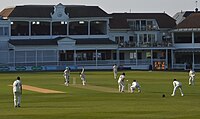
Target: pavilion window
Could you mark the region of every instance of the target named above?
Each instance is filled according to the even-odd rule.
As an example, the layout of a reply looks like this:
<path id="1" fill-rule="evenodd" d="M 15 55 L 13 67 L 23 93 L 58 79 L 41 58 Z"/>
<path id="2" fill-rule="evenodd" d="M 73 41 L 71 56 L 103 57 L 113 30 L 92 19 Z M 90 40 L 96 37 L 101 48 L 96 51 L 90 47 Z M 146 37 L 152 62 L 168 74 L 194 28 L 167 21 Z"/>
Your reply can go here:
<path id="1" fill-rule="evenodd" d="M 30 24 L 32 25 L 31 28 L 31 35 L 50 35 L 50 22 L 44 22 L 38 21 L 34 21 Z"/>
<path id="2" fill-rule="evenodd" d="M 11 24 L 11 36 L 28 36 L 29 34 L 29 22 L 21 21 L 12 21 Z"/>
<path id="3" fill-rule="evenodd" d="M 88 22 L 86 21 L 76 21 L 74 22 L 70 22 L 69 25 L 69 35 L 88 35 Z"/>
<path id="4" fill-rule="evenodd" d="M 67 35 L 67 22 L 63 21 L 58 21 L 60 22 L 53 22 L 52 25 L 52 35 Z"/>
<path id="5" fill-rule="evenodd" d="M 106 23 L 108 22 L 105 21 L 94 21 L 90 22 L 90 34 L 93 35 L 106 35 L 107 33 L 107 26 L 106 28 L 107 24 Z"/>
<path id="6" fill-rule="evenodd" d="M 146 31 L 146 20 L 141 20 L 141 29 L 142 31 Z"/>
<path id="7" fill-rule="evenodd" d="M 153 21 L 147 21 L 147 30 L 150 31 L 153 29 Z"/>
<path id="8" fill-rule="evenodd" d="M 200 43 L 200 32 L 195 32 L 194 35 L 194 43 Z"/>
<path id="9" fill-rule="evenodd" d="M 186 32 L 182 33 L 175 33 L 174 36 L 174 42 L 177 43 L 192 43 L 192 33 L 189 33 Z"/>

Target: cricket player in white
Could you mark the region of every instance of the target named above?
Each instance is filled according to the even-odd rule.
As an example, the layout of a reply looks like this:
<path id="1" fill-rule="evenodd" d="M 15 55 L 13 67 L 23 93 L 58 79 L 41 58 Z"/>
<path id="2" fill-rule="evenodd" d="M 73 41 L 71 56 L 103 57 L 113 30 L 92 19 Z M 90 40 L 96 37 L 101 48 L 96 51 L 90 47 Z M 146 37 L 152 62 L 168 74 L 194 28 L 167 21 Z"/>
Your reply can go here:
<path id="1" fill-rule="evenodd" d="M 190 68 L 189 75 L 189 85 L 194 85 L 195 75 L 195 71 L 191 69 Z"/>
<path id="2" fill-rule="evenodd" d="M 178 87 L 179 89 L 182 97 L 183 96 L 184 96 L 182 89 L 182 83 L 178 81 L 175 79 L 174 78 L 173 85 L 174 87 L 173 92 L 171 96 L 175 96 L 175 94 Z"/>
<path id="3" fill-rule="evenodd" d="M 64 69 L 64 74 L 63 75 L 65 79 L 65 85 L 68 86 L 69 86 L 69 83 L 70 71 L 69 67 L 66 67 L 65 71 Z"/>
<path id="4" fill-rule="evenodd" d="M 118 82 L 119 88 L 119 92 L 124 92 L 125 85 L 124 82 L 125 77 L 125 73 L 121 73 L 123 74 L 119 76 Z"/>
<path id="5" fill-rule="evenodd" d="M 140 86 L 138 82 L 135 80 L 133 80 L 132 85 L 130 88 L 132 94 L 133 92 L 134 94 L 134 90 L 137 89 L 138 89 L 138 92 L 141 92 Z"/>
<path id="6" fill-rule="evenodd" d="M 82 84 L 85 85 L 86 85 L 86 81 L 84 71 L 85 71 L 83 66 L 82 71 L 80 74 L 80 79 L 82 80 Z"/>
<path id="7" fill-rule="evenodd" d="M 21 102 L 22 88 L 22 84 L 20 80 L 20 77 L 17 77 L 17 80 L 14 81 L 13 86 L 14 101 L 14 107 L 20 107 Z"/>
<path id="8" fill-rule="evenodd" d="M 117 79 L 117 71 L 118 67 L 115 63 L 113 66 L 114 79 Z"/>

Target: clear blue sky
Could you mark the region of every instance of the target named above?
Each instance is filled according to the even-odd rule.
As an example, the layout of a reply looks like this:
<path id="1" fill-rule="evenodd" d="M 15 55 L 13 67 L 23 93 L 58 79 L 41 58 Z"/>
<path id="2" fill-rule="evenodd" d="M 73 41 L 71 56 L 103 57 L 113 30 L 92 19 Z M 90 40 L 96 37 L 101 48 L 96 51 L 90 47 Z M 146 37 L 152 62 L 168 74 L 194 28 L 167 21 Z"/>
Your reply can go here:
<path id="1" fill-rule="evenodd" d="M 200 11 L 200 0 L 1 0 L 0 5 L 0 10 L 2 10 L 7 7 L 10 7 L 20 5 L 54 5 L 60 3 L 64 4 L 65 5 L 93 5 L 101 7 L 104 10 L 108 13 L 121 12 L 164 12 L 164 11 L 171 16 L 173 16 L 175 13 L 180 11 L 183 10 L 183 11 L 190 10 L 190 11 L 195 9 L 196 5 L 195 6 L 195 1 L 198 1 L 198 5 L 197 5 Z"/>

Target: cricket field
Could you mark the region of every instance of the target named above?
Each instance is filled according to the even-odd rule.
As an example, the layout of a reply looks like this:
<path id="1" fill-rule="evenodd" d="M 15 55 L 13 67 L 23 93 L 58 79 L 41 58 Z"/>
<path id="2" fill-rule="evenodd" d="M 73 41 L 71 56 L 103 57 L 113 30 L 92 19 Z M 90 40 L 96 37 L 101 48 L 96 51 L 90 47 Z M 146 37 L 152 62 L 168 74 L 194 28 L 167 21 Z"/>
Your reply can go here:
<path id="1" fill-rule="evenodd" d="M 124 71 L 126 74 L 125 89 L 125 93 L 119 93 L 117 81 L 113 79 L 113 71 L 86 71 L 85 72 L 87 82 L 86 86 L 82 86 L 79 76 L 79 72 L 71 72 L 70 79 L 70 84 L 67 88 L 64 84 L 63 71 L 57 72 L 4 72 L 0 73 L 0 119 L 135 119 L 200 119 L 200 73 L 196 72 L 195 86 L 188 86 L 188 72 L 178 72 L 172 71 L 168 72 L 164 71 Z M 19 108 L 14 108 L 13 103 L 13 94 L 11 85 L 18 75 L 19 77 L 20 75 L 23 86 L 24 86 L 23 91 L 21 107 Z M 174 78 L 182 82 L 183 86 L 184 97 L 181 97 L 178 89 L 176 94 L 173 98 L 171 95 L 173 89 L 172 82 Z M 129 93 L 128 84 L 131 84 L 134 79 L 140 83 L 142 92 Z M 161 97 L 164 93 L 165 97 Z M 36 87 L 32 89 L 29 87 Z M 42 90 L 47 92 L 39 91 Z M 121 74 L 122 72 L 117 73 Z"/>

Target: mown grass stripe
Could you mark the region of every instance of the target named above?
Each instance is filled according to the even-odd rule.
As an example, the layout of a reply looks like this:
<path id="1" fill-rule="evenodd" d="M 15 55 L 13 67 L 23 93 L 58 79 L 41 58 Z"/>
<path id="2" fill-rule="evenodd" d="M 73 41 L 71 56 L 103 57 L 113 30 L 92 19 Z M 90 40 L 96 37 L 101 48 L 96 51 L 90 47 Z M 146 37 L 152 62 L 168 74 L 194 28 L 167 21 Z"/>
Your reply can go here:
<path id="1" fill-rule="evenodd" d="M 23 86 L 23 90 L 27 90 L 41 93 L 65 93 L 65 92 L 53 90 L 42 88 L 37 87 L 28 85 L 23 85 L 22 88 Z M 8 85 L 11 86 L 13 85 Z"/>
<path id="2" fill-rule="evenodd" d="M 84 86 L 80 84 L 78 84 L 72 85 L 74 84 L 70 85 L 70 86 L 83 89 L 93 90 L 103 92 L 112 93 L 116 93 L 119 91 L 117 89 L 113 88 L 106 87 L 100 86 L 96 86 L 88 84 Z"/>

